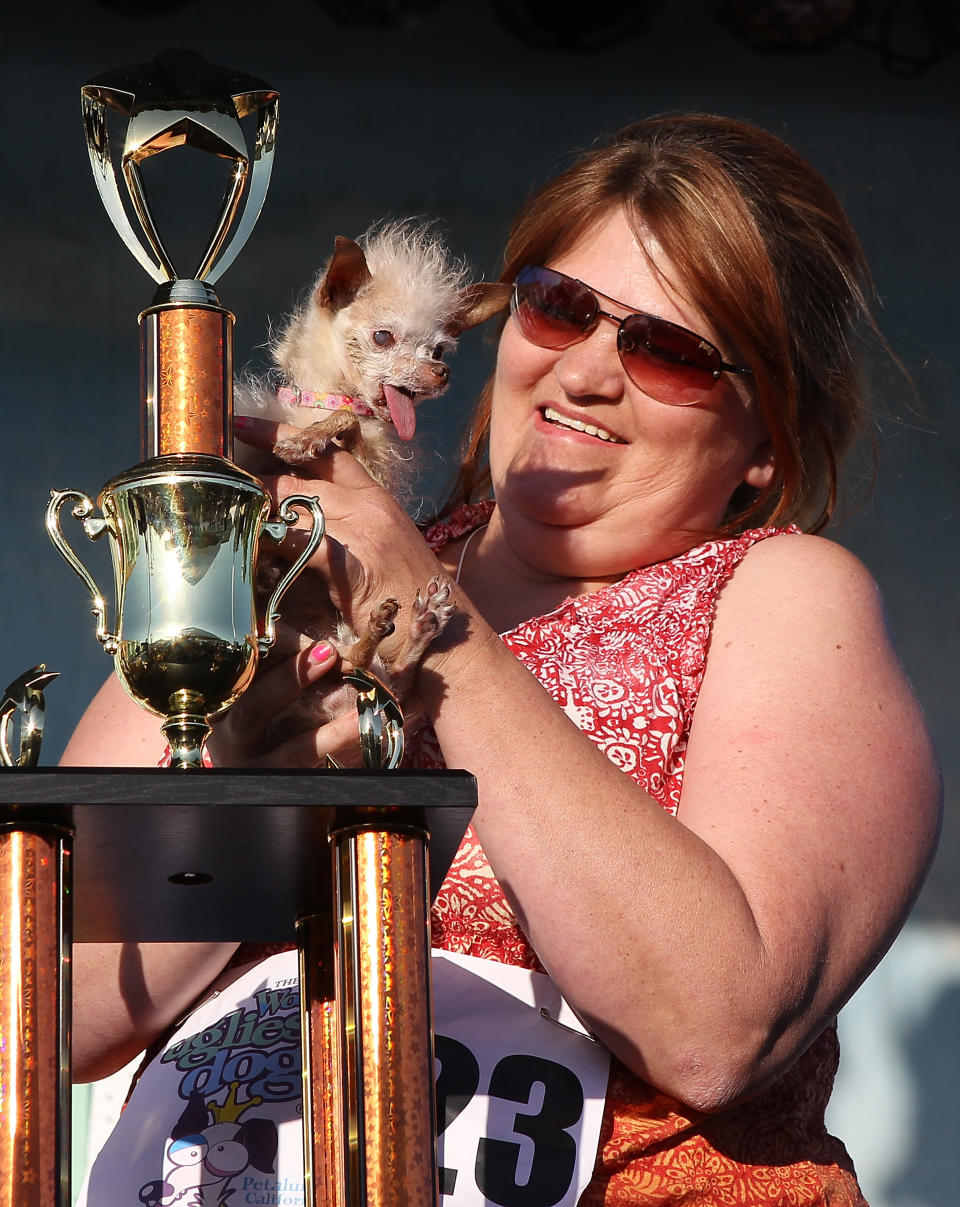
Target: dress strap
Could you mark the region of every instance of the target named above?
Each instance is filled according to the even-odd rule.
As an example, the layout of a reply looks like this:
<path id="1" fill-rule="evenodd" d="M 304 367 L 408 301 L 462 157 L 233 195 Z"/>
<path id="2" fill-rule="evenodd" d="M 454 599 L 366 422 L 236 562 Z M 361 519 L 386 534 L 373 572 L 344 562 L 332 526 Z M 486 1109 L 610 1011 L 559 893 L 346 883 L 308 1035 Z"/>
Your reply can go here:
<path id="1" fill-rule="evenodd" d="M 459 584 L 462 570 L 463 570 L 466 555 L 473 539 L 478 533 L 482 532 L 487 528 L 488 524 L 483 524 L 471 531 L 468 535 L 462 547 L 455 573 L 455 583 Z"/>

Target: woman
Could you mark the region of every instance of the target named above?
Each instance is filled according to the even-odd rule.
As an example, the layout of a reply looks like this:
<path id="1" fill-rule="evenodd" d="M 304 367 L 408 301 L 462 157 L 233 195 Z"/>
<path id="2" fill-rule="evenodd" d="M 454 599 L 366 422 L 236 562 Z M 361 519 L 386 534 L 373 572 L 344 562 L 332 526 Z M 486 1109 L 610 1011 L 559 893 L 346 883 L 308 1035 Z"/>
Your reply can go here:
<path id="1" fill-rule="evenodd" d="M 348 620 L 360 619 L 387 593 L 407 599 L 440 568 L 456 581 L 457 619 L 426 654 L 415 704 L 427 725 L 416 748 L 422 766 L 434 754 L 477 775 L 481 804 L 434 910 L 435 944 L 466 955 L 547 972 L 579 1019 L 613 1056 L 594 1171 L 581 1203 L 862 1203 L 848 1157 L 822 1126 L 836 1060 L 834 1016 L 888 948 L 912 905 L 935 846 L 940 798 L 936 763 L 921 715 L 890 646 L 875 585 L 852 554 L 792 526 L 819 529 L 833 510 L 839 458 L 856 430 L 861 410 L 857 342 L 868 319 L 869 275 L 850 225 L 829 189 L 801 158 L 769 133 L 726 119 L 695 115 L 642 121 L 585 155 L 529 201 L 511 235 L 503 278 L 517 286 L 454 501 L 462 505 L 424 536 L 345 452 L 318 460 L 308 481 L 280 478 L 277 489 L 317 492 L 332 536 L 313 561 Z M 162 950 L 137 955 L 144 1002 L 101 1007 L 95 1026 L 77 1008 L 77 1055 L 95 1074 L 137 1051 L 210 981 L 230 949 L 195 948 L 179 971 Z M 213 746 L 216 762 L 310 766 L 357 743 L 352 717 L 265 749 L 263 720 L 337 661 L 323 646 L 268 670 L 221 724 Z M 118 762 L 97 735 L 122 731 L 105 713 L 122 714 L 130 761 L 154 762 L 153 725 L 107 684 L 68 748 L 67 763 Z M 76 979 L 118 983 L 118 952 L 85 952 Z M 264 445 L 273 433 L 253 422 L 240 435 Z"/>

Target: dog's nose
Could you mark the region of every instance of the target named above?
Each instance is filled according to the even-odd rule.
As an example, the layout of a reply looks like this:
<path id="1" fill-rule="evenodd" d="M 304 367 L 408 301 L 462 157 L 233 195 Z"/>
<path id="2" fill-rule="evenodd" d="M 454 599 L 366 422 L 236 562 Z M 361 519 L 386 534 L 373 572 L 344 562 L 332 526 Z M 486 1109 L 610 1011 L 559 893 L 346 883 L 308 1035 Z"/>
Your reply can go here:
<path id="1" fill-rule="evenodd" d="M 430 364 L 429 369 L 430 373 L 434 376 L 438 383 L 445 383 L 449 377 L 449 366 L 442 362 L 440 363 L 434 363 Z"/>

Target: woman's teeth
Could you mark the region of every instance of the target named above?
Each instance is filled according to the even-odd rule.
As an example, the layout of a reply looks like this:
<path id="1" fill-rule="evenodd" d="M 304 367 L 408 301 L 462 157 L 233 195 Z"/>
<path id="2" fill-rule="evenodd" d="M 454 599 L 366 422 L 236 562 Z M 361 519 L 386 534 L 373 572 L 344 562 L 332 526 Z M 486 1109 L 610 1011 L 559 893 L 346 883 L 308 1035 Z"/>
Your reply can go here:
<path id="1" fill-rule="evenodd" d="M 566 417 L 551 408 L 545 407 L 543 413 L 546 421 L 556 425 L 578 431 L 608 442 L 620 444 L 625 442 L 608 431 L 595 425 Z"/>

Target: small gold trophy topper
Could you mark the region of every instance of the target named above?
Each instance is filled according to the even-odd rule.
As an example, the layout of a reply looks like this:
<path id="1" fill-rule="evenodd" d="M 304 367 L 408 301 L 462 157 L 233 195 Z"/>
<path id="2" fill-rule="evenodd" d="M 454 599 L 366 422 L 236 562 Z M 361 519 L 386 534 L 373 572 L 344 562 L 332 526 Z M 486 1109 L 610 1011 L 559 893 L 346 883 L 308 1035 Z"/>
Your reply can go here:
<path id="1" fill-rule="evenodd" d="M 26 672 L 7 687 L 0 702 L 0 762 L 5 767 L 35 767 L 39 760 L 45 713 L 44 687 L 58 676 L 59 672 L 47 672 L 45 664 L 41 663 Z M 19 751 L 15 754 L 10 743 L 10 727 L 18 712 L 20 716 Z"/>
<path id="2" fill-rule="evenodd" d="M 127 691 L 139 704 L 161 717 L 175 768 L 199 769 L 211 719 L 228 708 L 251 682 L 258 659 L 274 643 L 278 600 L 321 542 L 325 524 L 316 498 L 290 495 L 270 519 L 270 496 L 260 481 L 233 463 L 233 315 L 222 307 L 212 284 L 234 259 L 253 228 L 266 195 L 276 140 L 278 94 L 259 80 L 213 65 L 189 51 L 166 51 L 151 62 L 97 76 L 81 90 L 84 127 L 95 181 L 109 216 L 132 254 L 158 285 L 152 304 L 140 315 L 142 462 L 110 479 L 98 496 L 99 518 L 90 497 L 78 490 L 52 491 L 46 526 L 54 544 L 91 593 L 97 636 Z M 155 218 L 140 169 L 144 160 L 185 146 L 210 154 L 226 163 L 227 184 L 207 242 L 191 276 L 180 276 Z M 261 628 L 256 613 L 256 560 L 261 536 L 280 541 L 298 521 L 297 506 L 311 513 L 312 528 L 302 550 L 267 602 Z M 91 541 L 108 534 L 115 578 L 115 625 L 109 628 L 105 597 L 60 530 L 60 510 L 67 501 Z M 126 132 L 117 166 L 109 127 L 126 121 Z"/>

